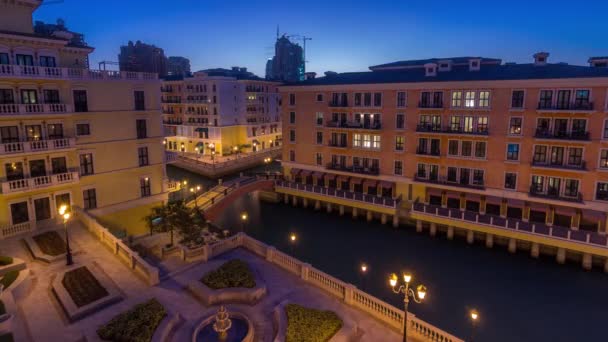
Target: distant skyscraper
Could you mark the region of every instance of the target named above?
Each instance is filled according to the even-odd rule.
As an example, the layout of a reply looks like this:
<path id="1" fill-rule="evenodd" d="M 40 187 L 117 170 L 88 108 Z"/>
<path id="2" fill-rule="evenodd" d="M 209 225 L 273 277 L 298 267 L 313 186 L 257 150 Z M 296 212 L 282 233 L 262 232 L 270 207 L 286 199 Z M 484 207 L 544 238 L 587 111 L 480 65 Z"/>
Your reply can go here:
<path id="1" fill-rule="evenodd" d="M 266 70 L 268 79 L 278 80 L 286 82 L 294 82 L 304 80 L 305 66 L 302 47 L 296 43 L 292 43 L 284 34 L 275 42 L 275 55 L 271 62 L 267 62 L 267 66 Z M 269 75 L 269 70 L 268 63 L 272 63 L 272 74 Z"/>
<path id="2" fill-rule="evenodd" d="M 270 58 L 267 60 L 266 67 L 266 74 L 265 78 L 268 80 L 272 80 L 273 78 L 273 62 L 274 58 Z"/>
<path id="3" fill-rule="evenodd" d="M 123 71 L 146 72 L 159 74 L 159 76 L 163 76 L 167 75 L 167 58 L 165 57 L 163 49 L 157 47 L 153 45 L 142 43 L 138 41 L 134 44 L 130 40 L 127 46 L 121 46 L 121 51 L 119 55 L 119 62 L 120 70 Z"/>
<path id="4" fill-rule="evenodd" d="M 182 76 L 190 74 L 191 70 L 190 61 L 188 58 L 177 56 L 172 56 L 168 58 L 167 71 L 168 75 L 182 75 Z"/>

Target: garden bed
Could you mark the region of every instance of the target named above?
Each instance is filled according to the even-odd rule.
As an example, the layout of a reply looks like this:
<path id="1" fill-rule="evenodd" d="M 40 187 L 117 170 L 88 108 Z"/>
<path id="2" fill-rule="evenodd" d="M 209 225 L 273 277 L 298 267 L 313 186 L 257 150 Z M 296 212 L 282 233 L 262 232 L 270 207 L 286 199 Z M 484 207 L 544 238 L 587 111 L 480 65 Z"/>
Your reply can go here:
<path id="1" fill-rule="evenodd" d="M 7 273 L 11 271 L 18 271 L 23 270 L 27 267 L 25 263 L 22 259 L 3 256 L 1 257 L 0 258 L 0 278 Z"/>
<path id="2" fill-rule="evenodd" d="M 248 264 L 241 260 L 237 259 L 233 259 L 223 264 L 219 268 L 204 275 L 201 281 L 210 288 L 215 290 L 229 288 L 254 288 L 256 285 L 255 278 Z"/>
<path id="3" fill-rule="evenodd" d="M 156 330 L 167 315 L 165 308 L 155 299 L 153 299 L 137 305 L 130 310 L 115 317 L 106 324 L 97 330 L 97 334 L 102 340 L 119 341 L 146 342 L 151 341 Z"/>
<path id="4" fill-rule="evenodd" d="M 65 259 L 66 250 L 65 235 L 61 232 L 54 230 L 46 231 L 46 232 L 29 237 L 25 237 L 24 239 L 28 247 L 35 259 L 41 260 L 49 263 L 61 261 Z M 77 251 L 71 242 L 70 247 L 71 253 L 74 255 Z"/>
<path id="5" fill-rule="evenodd" d="M 84 266 L 72 270 L 65 273 L 61 283 L 68 292 L 78 307 L 84 306 L 100 299 L 108 295 L 108 292 L 99 282 L 86 266 Z"/>
<path id="6" fill-rule="evenodd" d="M 0 280 L 0 284 L 3 285 L 3 290 L 7 290 L 14 282 L 18 277 L 20 272 L 19 270 L 13 270 L 5 273 Z"/>

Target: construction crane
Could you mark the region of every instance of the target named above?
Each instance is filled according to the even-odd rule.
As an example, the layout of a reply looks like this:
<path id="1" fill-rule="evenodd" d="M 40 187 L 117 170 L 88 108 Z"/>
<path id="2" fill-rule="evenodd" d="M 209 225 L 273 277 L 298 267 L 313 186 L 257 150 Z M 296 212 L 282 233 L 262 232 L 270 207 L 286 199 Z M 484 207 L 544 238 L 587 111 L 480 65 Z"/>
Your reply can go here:
<path id="1" fill-rule="evenodd" d="M 306 58 L 306 42 L 312 40 L 312 38 L 304 35 L 292 34 L 294 35 L 286 35 L 286 37 L 291 38 L 298 40 L 301 40 L 303 44 L 303 59 L 305 63 L 308 63 L 308 60 Z"/>
<path id="2" fill-rule="evenodd" d="M 106 70 L 106 65 L 119 65 L 119 63 L 118 62 L 110 61 L 102 61 L 98 63 L 99 65 L 99 70 Z M 103 65 L 103 69 L 102 67 Z"/>

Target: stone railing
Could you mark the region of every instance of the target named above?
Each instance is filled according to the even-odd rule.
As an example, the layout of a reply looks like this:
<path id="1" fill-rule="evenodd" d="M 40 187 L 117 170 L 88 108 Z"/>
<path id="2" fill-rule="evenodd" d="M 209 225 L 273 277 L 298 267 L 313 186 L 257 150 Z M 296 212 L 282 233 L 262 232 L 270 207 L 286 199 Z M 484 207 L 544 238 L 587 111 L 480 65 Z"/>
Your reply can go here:
<path id="1" fill-rule="evenodd" d="M 141 275 L 149 284 L 153 286 L 159 284 L 159 269 L 149 264 L 134 251 L 129 248 L 124 242 L 117 238 L 106 228 L 99 223 L 95 218 L 79 208 L 74 207 L 75 214 L 87 229 L 104 244 L 108 246 L 119 259 L 123 261 L 137 274 Z"/>
<path id="2" fill-rule="evenodd" d="M 41 176 L 40 177 L 26 178 L 16 180 L 6 181 L 1 183 L 2 193 L 4 194 L 28 191 L 48 187 L 77 182 L 79 181 L 79 174 L 75 171 L 65 173 Z"/>
<path id="3" fill-rule="evenodd" d="M 0 115 L 39 114 L 53 114 L 72 113 L 73 111 L 71 106 L 66 104 L 56 103 L 58 104 L 0 104 Z"/>
<path id="4" fill-rule="evenodd" d="M 223 171 L 221 170 L 242 166 L 243 164 L 261 162 L 268 157 L 273 157 L 283 149 L 279 146 L 261 151 L 244 154 L 239 154 L 238 156 L 232 155 L 229 159 L 225 157 L 219 158 L 214 162 L 199 154 L 186 152 L 177 154 L 175 160 L 196 169 L 202 169 L 210 171 Z M 168 159 L 167 162 L 171 162 Z"/>
<path id="5" fill-rule="evenodd" d="M 32 222 L 26 222 L 18 224 L 4 226 L 0 228 L 0 239 L 4 239 L 7 238 L 31 231 L 35 226 L 35 222 L 31 221 Z"/>
<path id="6" fill-rule="evenodd" d="M 82 80 L 157 80 L 159 76 L 155 73 L 130 72 L 126 71 L 117 71 L 95 70 L 80 68 L 48 67 L 36 66 L 14 65 L 0 65 L 0 77 L 40 78 L 41 79 L 59 79 Z"/>
<path id="7" fill-rule="evenodd" d="M 239 233 L 233 237 L 189 251 L 197 255 L 202 255 L 202 259 L 206 261 L 218 255 L 239 247 L 243 247 L 257 255 L 299 277 L 304 281 L 322 290 L 343 301 L 347 305 L 354 307 L 370 315 L 393 328 L 402 332 L 404 315 L 404 311 L 397 308 L 373 296 L 358 289 L 354 286 L 331 276 L 276 249 L 250 237 L 243 233 Z M 464 341 L 418 318 L 414 314 L 408 313 L 408 330 L 413 335 L 427 341 L 450 342 L 462 342 Z"/>
<path id="8" fill-rule="evenodd" d="M 62 138 L 60 139 L 42 140 L 22 142 L 13 142 L 0 144 L 0 155 L 7 154 L 15 154 L 33 152 L 38 151 L 55 150 L 59 150 L 73 148 L 75 147 L 75 138 Z"/>

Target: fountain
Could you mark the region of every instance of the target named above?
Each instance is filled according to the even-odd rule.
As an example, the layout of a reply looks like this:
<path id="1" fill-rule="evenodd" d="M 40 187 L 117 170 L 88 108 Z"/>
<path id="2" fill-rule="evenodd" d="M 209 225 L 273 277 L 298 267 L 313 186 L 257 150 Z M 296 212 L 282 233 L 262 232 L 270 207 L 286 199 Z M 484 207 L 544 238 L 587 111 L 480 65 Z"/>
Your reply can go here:
<path id="1" fill-rule="evenodd" d="M 253 328 L 250 321 L 242 314 L 235 312 L 229 313 L 224 305 L 221 305 L 216 314 L 205 319 L 201 323 L 195 330 L 193 336 L 192 342 L 246 342 L 253 341 Z"/>

